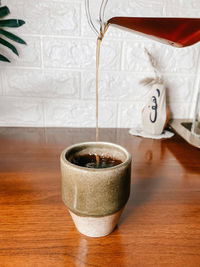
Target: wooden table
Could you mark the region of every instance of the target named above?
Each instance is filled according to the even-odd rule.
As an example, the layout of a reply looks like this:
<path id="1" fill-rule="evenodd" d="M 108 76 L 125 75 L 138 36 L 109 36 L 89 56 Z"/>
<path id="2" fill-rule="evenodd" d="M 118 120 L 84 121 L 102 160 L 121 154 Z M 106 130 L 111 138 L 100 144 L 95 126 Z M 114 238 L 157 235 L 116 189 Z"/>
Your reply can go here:
<path id="1" fill-rule="evenodd" d="M 64 148 L 74 143 L 85 141 L 94 140 L 95 129 L 49 128 L 0 128 L 0 266 L 28 267 L 91 266 L 141 266 L 179 266 L 184 267 L 192 266 L 196 267 L 200 266 L 200 150 L 189 145 L 177 136 L 167 140 L 153 140 L 130 136 L 127 129 L 100 129 L 100 140 L 109 141 L 120 144 L 129 150 L 133 157 L 131 195 L 129 201 L 117 227 L 113 233 L 108 236 L 100 238 L 91 238 L 81 235 L 75 228 L 66 207 L 61 200 L 61 192 L 59 156 Z"/>

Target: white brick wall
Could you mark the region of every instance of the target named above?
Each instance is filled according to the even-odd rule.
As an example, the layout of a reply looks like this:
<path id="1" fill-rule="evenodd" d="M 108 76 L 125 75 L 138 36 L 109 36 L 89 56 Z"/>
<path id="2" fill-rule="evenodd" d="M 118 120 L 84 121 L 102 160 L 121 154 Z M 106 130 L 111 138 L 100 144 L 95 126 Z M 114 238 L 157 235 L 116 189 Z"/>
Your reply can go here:
<path id="1" fill-rule="evenodd" d="M 10 17 L 24 19 L 27 23 L 22 27 L 11 31 L 21 36 L 28 44 L 27 46 L 17 45 L 20 54 L 19 58 L 9 52 L 6 48 L 0 47 L 1 51 L 12 59 L 12 64 L 0 62 L 1 71 L 0 76 L 0 126 L 56 126 L 95 127 L 95 59 L 96 37 L 88 25 L 85 13 L 84 0 L 2 0 L 2 5 L 8 5 L 11 11 Z M 183 49 L 173 48 L 114 28 L 110 28 L 102 43 L 99 100 L 100 98 L 100 127 L 132 127 L 140 123 L 141 110 L 145 102 L 145 98 L 148 88 L 143 86 L 138 82 L 152 74 L 152 69 L 144 52 L 144 46 L 157 58 L 161 70 L 165 78 L 171 115 L 176 118 L 186 118 L 192 116 L 200 69 L 200 52 L 199 45 Z M 200 11 L 200 0 L 126 0 L 129 4 L 124 11 L 125 14 L 135 16 L 166 16 L 199 17 Z M 122 11 L 125 5 L 123 1 L 116 1 L 116 6 L 111 10 L 114 15 Z M 90 1 L 95 5 L 95 0 Z"/>

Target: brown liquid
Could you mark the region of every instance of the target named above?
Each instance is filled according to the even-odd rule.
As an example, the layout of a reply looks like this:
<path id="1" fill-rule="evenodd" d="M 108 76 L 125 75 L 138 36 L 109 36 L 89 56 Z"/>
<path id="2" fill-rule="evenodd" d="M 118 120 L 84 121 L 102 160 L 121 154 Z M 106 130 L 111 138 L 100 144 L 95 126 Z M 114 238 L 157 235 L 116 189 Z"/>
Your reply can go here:
<path id="1" fill-rule="evenodd" d="M 133 30 L 133 31 L 141 33 L 155 38 L 159 41 L 164 41 L 171 45 L 179 47 L 183 47 L 192 45 L 200 41 L 200 18 L 167 18 L 135 17 L 114 17 L 108 20 L 108 25 L 113 24 L 124 27 L 124 28 Z"/>
<path id="2" fill-rule="evenodd" d="M 101 36 L 100 35 L 97 39 L 96 57 L 96 142 L 100 141 L 99 140 L 99 136 L 98 119 L 98 91 L 99 75 L 99 67 L 100 51 L 100 47 L 102 40 Z"/>
<path id="3" fill-rule="evenodd" d="M 104 35 L 106 32 L 109 26 L 110 25 L 106 25 L 103 34 L 102 29 L 100 29 L 100 33 L 97 39 L 96 59 L 96 142 L 100 141 L 99 140 L 99 65 L 100 53 L 101 43 L 103 39 Z M 97 162 L 98 160 L 98 154 L 97 156 Z"/>
<path id="4" fill-rule="evenodd" d="M 96 142 L 100 141 L 99 140 L 99 135 L 98 118 L 99 118 L 98 113 L 99 109 L 98 96 L 99 78 L 99 71 L 100 55 L 100 49 L 101 43 L 105 33 L 107 30 L 109 26 L 110 25 L 106 25 L 104 31 L 104 33 L 103 34 L 101 27 L 100 29 L 100 33 L 97 39 L 96 56 Z"/>
<path id="5" fill-rule="evenodd" d="M 74 164 L 82 167 L 91 168 L 108 168 L 116 166 L 122 163 L 122 161 L 117 159 L 114 159 L 110 157 L 100 156 L 98 154 L 99 159 L 99 162 L 96 161 L 96 155 L 92 154 L 84 154 L 86 155 L 81 155 L 73 156 L 70 160 L 70 162 Z"/>
<path id="6" fill-rule="evenodd" d="M 98 117 L 99 106 L 98 95 L 99 79 L 99 70 L 100 54 L 100 48 L 103 37 L 108 28 L 109 25 L 107 25 L 104 30 L 104 34 L 100 28 L 100 34 L 97 39 L 96 57 L 96 142 L 100 141 L 99 140 L 99 130 L 98 123 L 99 115 Z M 96 155 L 96 162 L 98 166 L 100 160 L 99 155 Z"/>

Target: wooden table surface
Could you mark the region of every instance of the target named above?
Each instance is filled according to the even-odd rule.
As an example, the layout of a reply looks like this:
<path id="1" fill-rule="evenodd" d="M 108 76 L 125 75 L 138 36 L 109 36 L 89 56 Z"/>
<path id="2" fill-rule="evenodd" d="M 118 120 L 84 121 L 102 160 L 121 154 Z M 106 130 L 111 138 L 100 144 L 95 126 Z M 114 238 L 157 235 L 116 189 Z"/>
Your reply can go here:
<path id="1" fill-rule="evenodd" d="M 192 266 L 196 267 L 200 266 L 200 150 L 189 145 L 178 136 L 165 140 L 153 140 L 130 136 L 127 129 L 100 129 L 100 140 L 113 142 L 121 145 L 128 149 L 133 158 L 131 195 L 129 201 L 117 227 L 113 233 L 108 236 L 99 238 L 90 238 L 78 233 L 65 206 L 61 200 L 61 182 L 59 160 L 60 153 L 65 147 L 78 142 L 94 140 L 95 134 L 95 129 L 49 128 L 0 128 L 0 266 L 24 267 L 29 266 L 39 267 L 79 266 L 128 266 L 178 266 L 185 267 Z"/>

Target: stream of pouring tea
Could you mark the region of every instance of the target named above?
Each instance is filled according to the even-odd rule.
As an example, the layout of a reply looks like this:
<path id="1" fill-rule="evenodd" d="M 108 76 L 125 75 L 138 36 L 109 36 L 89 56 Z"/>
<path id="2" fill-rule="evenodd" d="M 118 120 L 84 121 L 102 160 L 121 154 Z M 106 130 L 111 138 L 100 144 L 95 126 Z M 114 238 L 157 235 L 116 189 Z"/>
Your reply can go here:
<path id="1" fill-rule="evenodd" d="M 101 43 L 103 39 L 104 35 L 107 30 L 109 26 L 108 24 L 107 24 L 104 29 L 104 33 L 101 28 L 100 31 L 100 33 L 97 39 L 96 54 L 96 142 L 100 141 L 99 140 L 99 125 L 98 127 L 99 121 L 99 95 L 99 71 L 100 57 L 100 53 Z"/>
<path id="2" fill-rule="evenodd" d="M 99 36 L 97 39 L 96 57 L 96 142 L 100 141 L 99 140 L 99 133 L 98 122 L 99 116 L 98 112 L 99 110 L 98 95 L 99 79 L 99 69 L 100 53 L 100 48 L 102 40 L 102 37 Z"/>
<path id="3" fill-rule="evenodd" d="M 99 69 L 100 57 L 100 53 L 101 43 L 105 33 L 107 30 L 109 25 L 106 25 L 103 34 L 101 27 L 100 29 L 100 33 L 97 39 L 96 54 L 96 142 L 100 141 L 99 140 L 99 125 L 98 127 L 99 121 L 99 88 Z M 96 160 L 98 166 L 100 159 L 99 155 L 96 155 Z"/>

